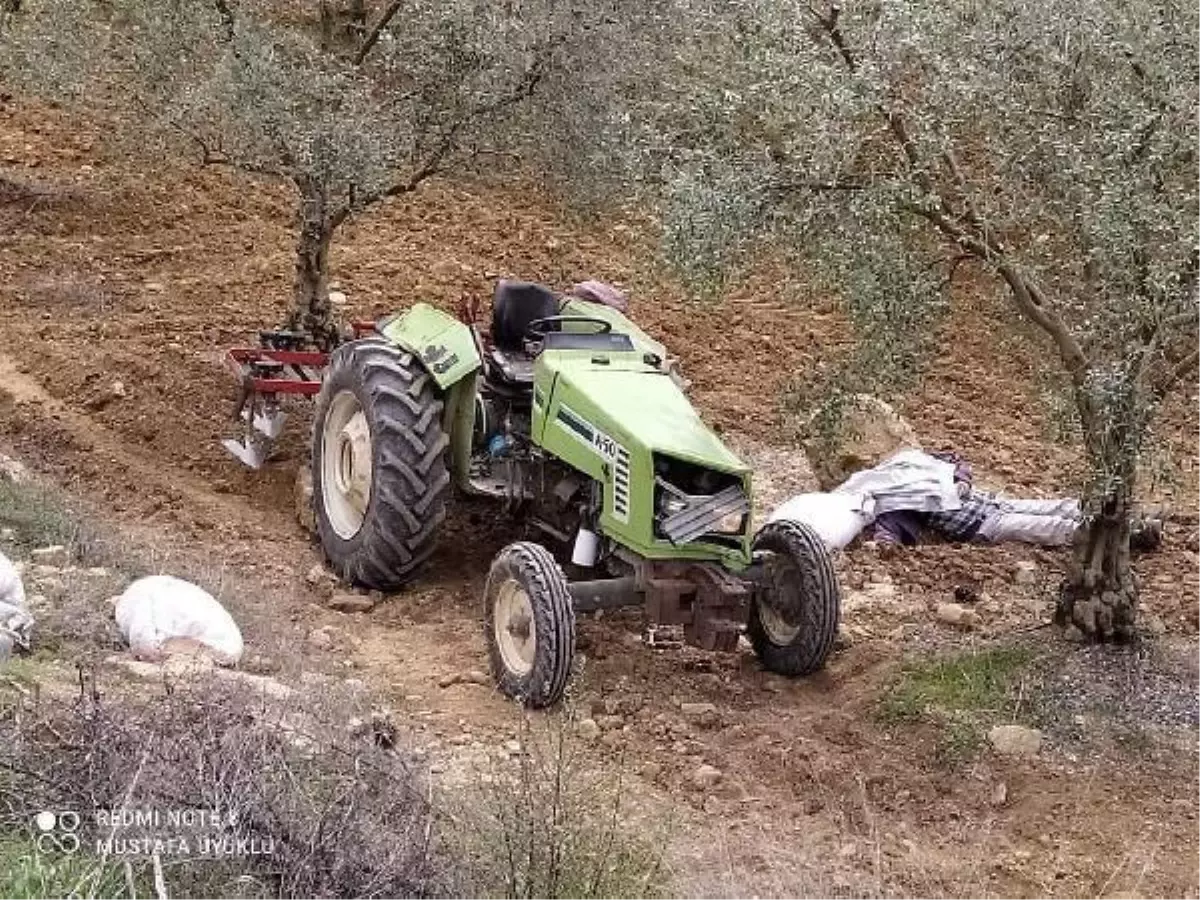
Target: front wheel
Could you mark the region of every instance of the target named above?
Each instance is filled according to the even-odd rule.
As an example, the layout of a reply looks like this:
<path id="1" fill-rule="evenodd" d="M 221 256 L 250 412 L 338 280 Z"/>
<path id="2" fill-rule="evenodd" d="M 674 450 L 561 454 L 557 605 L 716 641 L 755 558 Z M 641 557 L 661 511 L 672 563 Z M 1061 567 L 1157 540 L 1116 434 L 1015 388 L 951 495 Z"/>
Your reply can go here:
<path id="1" fill-rule="evenodd" d="M 763 575 L 755 590 L 747 630 L 751 644 L 765 668 L 776 673 L 789 676 L 807 675 L 820 669 L 831 651 L 837 632 L 840 615 L 840 596 L 830 554 L 825 544 L 812 528 L 800 522 L 778 521 L 766 525 L 754 539 L 754 557 L 763 564 Z"/>
<path id="2" fill-rule="evenodd" d="M 485 628 L 492 672 L 501 691 L 531 707 L 544 707 L 556 703 L 565 689 L 574 653 L 575 629 L 574 610 L 567 580 L 554 558 L 543 546 L 529 542 L 516 542 L 504 548 L 492 564 L 485 589 Z"/>

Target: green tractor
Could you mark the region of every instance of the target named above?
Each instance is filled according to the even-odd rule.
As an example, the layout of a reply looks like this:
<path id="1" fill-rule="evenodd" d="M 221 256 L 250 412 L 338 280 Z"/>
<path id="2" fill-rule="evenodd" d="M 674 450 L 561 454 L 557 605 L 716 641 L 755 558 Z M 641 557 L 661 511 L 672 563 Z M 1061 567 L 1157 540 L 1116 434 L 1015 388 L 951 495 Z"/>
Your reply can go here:
<path id="1" fill-rule="evenodd" d="M 611 303 L 556 294 L 536 284 L 501 281 L 495 292 L 490 333 L 423 303 L 377 324 L 375 334 L 342 344 L 331 354 L 317 398 L 312 451 L 313 494 L 319 540 L 333 568 L 346 580 L 374 589 L 394 590 L 417 575 L 432 553 L 452 490 L 490 498 L 537 530 L 581 578 L 571 581 L 546 545 L 524 541 L 508 544 L 495 559 L 487 578 L 484 615 L 492 670 L 501 691 L 533 707 L 552 705 L 565 689 L 574 656 L 576 612 L 643 604 L 650 624 L 682 626 L 687 642 L 712 650 L 733 651 L 743 630 L 766 669 L 788 676 L 819 670 L 832 648 L 839 621 L 839 593 L 829 553 L 819 537 L 803 523 L 775 522 L 751 535 L 751 472 L 703 422 L 688 400 L 664 350 Z"/>

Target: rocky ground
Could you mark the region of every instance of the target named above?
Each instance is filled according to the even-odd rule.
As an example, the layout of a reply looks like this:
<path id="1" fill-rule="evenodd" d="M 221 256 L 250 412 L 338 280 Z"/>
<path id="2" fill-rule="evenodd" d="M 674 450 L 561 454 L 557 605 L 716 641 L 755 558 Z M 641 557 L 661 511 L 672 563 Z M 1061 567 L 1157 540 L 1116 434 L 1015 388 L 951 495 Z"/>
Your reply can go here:
<path id="1" fill-rule="evenodd" d="M 570 701 L 571 724 L 598 766 L 619 766 L 641 817 L 663 823 L 673 890 L 698 895 L 1196 895 L 1196 387 L 1166 410 L 1156 439 L 1158 470 L 1174 476 L 1147 489 L 1146 501 L 1172 510 L 1164 551 L 1136 563 L 1144 591 L 1146 642 L 1118 651 L 1067 644 L 1048 624 L 1064 555 L 1038 549 L 929 546 L 886 557 L 868 546 L 853 547 L 838 563 L 845 594 L 843 638 L 825 673 L 795 682 L 762 672 L 746 648 L 728 656 L 646 644 L 634 613 L 589 617 L 580 623 L 580 666 Z M 71 494 L 125 568 L 97 559 L 55 567 L 28 557 L 34 547 L 0 545 L 27 562 L 28 591 L 40 616 L 74 609 L 57 647 L 107 657 L 119 650 L 101 602 L 129 571 L 170 571 L 204 584 L 230 606 L 248 639 L 248 672 L 291 686 L 318 679 L 357 683 L 446 780 L 469 778 L 483 759 L 510 753 L 521 719 L 485 678 L 479 600 L 488 562 L 513 533 L 484 506 L 458 507 L 429 571 L 407 591 L 390 597 L 351 596 L 321 575 L 319 553 L 294 519 L 293 484 L 303 460 L 304 409 L 297 408 L 278 457 L 261 472 L 246 472 L 221 452 L 235 388 L 220 354 L 282 318 L 288 299 L 290 198 L 276 186 L 164 159 L 151 168 L 116 153 L 97 124 L 8 100 L 0 108 L 0 166 L 27 186 L 0 196 L 0 445 Z M 595 276 L 630 288 L 636 318 L 680 356 L 698 406 L 752 464 L 765 502 L 812 486 L 800 453 L 787 444 L 777 399 L 795 377 L 841 351 L 847 333 L 832 304 L 763 270 L 719 303 L 693 305 L 662 275 L 639 237 L 612 222 L 578 226 L 531 188 L 514 196 L 482 185 L 442 183 L 349 224 L 338 239 L 332 264 L 352 317 L 371 317 L 422 298 L 451 308 L 463 296 L 485 296 L 496 274 L 562 283 Z M 901 407 L 928 446 L 952 444 L 970 456 L 986 486 L 1043 497 L 1069 490 L 1077 473 L 1074 452 L 1052 441 L 1028 373 L 1041 371 L 1043 354 L 975 284 L 962 284 L 924 387 Z M 929 703 L 886 714 L 888 698 L 923 673 L 927 658 L 985 658 L 997 648 L 1019 648 L 997 697 L 962 710 Z M 998 724 L 1037 730 L 1041 738 L 1000 730 Z"/>

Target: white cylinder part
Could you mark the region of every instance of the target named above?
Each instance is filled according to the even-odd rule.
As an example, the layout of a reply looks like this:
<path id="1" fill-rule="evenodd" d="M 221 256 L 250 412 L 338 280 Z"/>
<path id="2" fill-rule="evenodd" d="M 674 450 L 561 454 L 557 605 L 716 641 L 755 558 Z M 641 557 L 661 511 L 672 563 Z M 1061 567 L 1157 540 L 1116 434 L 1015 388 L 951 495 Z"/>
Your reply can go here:
<path id="1" fill-rule="evenodd" d="M 599 538 L 596 533 L 580 526 L 575 540 L 571 560 L 576 565 L 587 567 L 594 566 L 597 560 L 599 549 Z"/>

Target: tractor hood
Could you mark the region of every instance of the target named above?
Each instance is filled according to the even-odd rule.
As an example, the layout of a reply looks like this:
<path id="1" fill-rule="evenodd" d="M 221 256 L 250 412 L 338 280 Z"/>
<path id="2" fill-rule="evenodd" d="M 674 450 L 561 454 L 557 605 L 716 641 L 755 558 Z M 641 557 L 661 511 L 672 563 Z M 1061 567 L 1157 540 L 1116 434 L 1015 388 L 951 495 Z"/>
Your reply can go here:
<path id="1" fill-rule="evenodd" d="M 633 355 L 613 354 L 607 364 L 597 364 L 590 358 L 571 358 L 564 352 L 562 359 L 543 360 L 555 373 L 554 395 L 574 408 L 567 411 L 588 417 L 593 426 L 623 444 L 666 455 L 707 467 L 741 475 L 750 470 L 702 420 L 683 392 L 667 373 L 647 365 Z M 561 356 L 557 352 L 544 356 Z"/>

